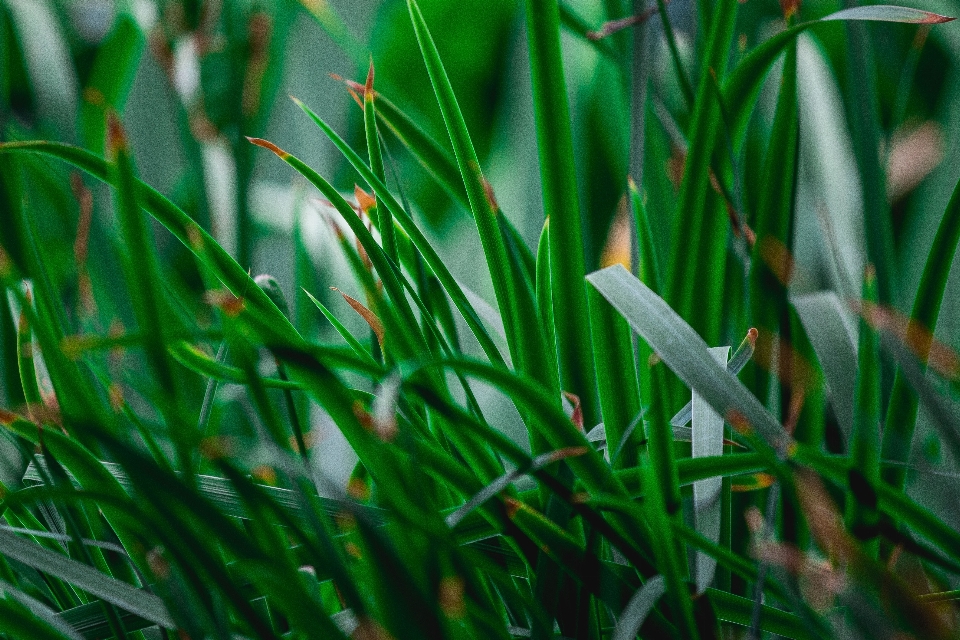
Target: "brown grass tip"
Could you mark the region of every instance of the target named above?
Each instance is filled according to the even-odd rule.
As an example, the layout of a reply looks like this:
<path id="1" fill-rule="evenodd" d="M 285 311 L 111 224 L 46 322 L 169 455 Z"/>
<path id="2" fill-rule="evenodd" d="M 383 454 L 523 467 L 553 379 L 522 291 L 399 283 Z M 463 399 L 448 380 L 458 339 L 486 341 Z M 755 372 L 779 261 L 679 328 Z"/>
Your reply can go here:
<path id="1" fill-rule="evenodd" d="M 266 140 L 247 136 L 248 141 L 255 145 L 269 150 L 276 154 L 280 158 L 284 160 L 290 157 L 290 154 L 281 149 L 271 142 Z"/>

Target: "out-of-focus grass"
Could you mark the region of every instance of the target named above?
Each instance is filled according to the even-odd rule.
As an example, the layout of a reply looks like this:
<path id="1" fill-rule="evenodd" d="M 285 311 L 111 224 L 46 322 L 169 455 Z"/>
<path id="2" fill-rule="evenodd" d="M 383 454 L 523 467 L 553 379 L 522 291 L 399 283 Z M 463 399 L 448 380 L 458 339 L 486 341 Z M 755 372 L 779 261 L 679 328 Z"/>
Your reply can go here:
<path id="1" fill-rule="evenodd" d="M 958 43 L 949 8 L 746 3 L 424 2 L 332 3 L 316 0 L 0 0 L 0 458 L 0 638 L 482 638 L 955 637 L 960 573 L 960 523 L 952 510 L 960 456 L 956 292 L 949 279 L 960 235 L 955 149 Z"/>

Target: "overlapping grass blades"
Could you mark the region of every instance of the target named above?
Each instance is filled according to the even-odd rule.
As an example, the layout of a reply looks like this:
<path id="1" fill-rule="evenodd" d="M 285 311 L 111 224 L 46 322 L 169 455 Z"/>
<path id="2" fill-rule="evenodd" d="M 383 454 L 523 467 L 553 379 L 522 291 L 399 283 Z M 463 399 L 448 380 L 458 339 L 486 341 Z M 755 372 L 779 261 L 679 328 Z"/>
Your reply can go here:
<path id="1" fill-rule="evenodd" d="M 22 313 L 0 350 L 19 387 L 0 411 L 5 437 L 19 453 L 0 490 L 0 638 L 711 638 L 727 635 L 729 624 L 793 638 L 830 637 L 848 629 L 867 638 L 877 628 L 912 637 L 953 637 L 955 613 L 943 604 L 960 574 L 960 532 L 915 487 L 903 492 L 920 403 L 953 457 L 960 451 L 949 350 L 932 340 L 960 231 L 955 193 L 932 246 L 909 321 L 883 304 L 872 272 L 852 309 L 860 314 L 859 341 L 844 326 L 848 303 L 832 291 L 788 299 L 800 169 L 796 36 L 822 23 L 857 19 L 932 24 L 946 18 L 906 7 L 868 6 L 793 25 L 795 7 L 784 4 L 786 28 L 741 56 L 733 35 L 755 16 L 729 2 L 698 4 L 700 24 L 710 24 L 695 41 L 695 94 L 663 1 L 672 90 L 660 81 L 638 91 L 645 127 L 686 151 L 686 168 L 664 179 L 655 165 L 635 174 L 640 184 L 596 175 L 596 184 L 623 184 L 631 200 L 638 278 L 619 265 L 586 275 L 583 238 L 597 234 L 597 220 L 581 220 L 561 25 L 586 32 L 570 7 L 527 0 L 527 29 L 545 219 L 538 247 L 533 251 L 507 222 L 480 167 L 479 156 L 450 81 L 441 24 L 427 24 L 415 0 L 401 16 L 420 50 L 452 150 L 373 89 L 372 65 L 365 86 L 347 83 L 364 107 L 355 147 L 298 101 L 375 197 L 356 191 L 357 207 L 331 180 L 275 145 L 254 137 L 316 188 L 336 214 L 331 248 L 343 257 L 350 271 L 330 279 L 307 261 L 307 238 L 297 223 L 298 281 L 289 283 L 243 269 L 250 260 L 254 231 L 245 206 L 255 151 L 240 134 L 260 134 L 267 110 L 240 107 L 227 135 L 233 141 L 241 201 L 240 265 L 182 208 L 138 179 L 119 119 L 105 120 L 107 156 L 50 141 L 0 143 L 0 282 Z M 499 313 L 463 286 L 415 222 L 413 205 L 397 196 L 388 188 L 383 131 L 392 133 L 474 218 Z M 58 264 L 43 193 L 62 177 L 57 158 L 112 187 L 117 226 L 95 227 L 121 268 L 92 264 L 96 317 L 74 304 L 70 281 L 87 265 Z M 279 48 L 291 20 L 280 1 L 251 16 L 228 2 L 224 38 Z M 626 32 L 595 45 L 610 101 L 627 95 Z M 344 489 L 318 470 L 337 429 L 359 459 Z M 193 286 L 181 286 L 164 242 L 153 243 L 150 215 L 192 252 Z M 281 289 L 303 290 L 338 337 L 336 346 L 312 342 L 317 314 L 310 305 L 294 324 Z M 772 64 L 785 52 L 771 128 L 749 116 L 764 107 L 755 98 Z M 302 2 L 359 63 L 364 56 L 333 12 L 322 3 Z M 94 73 L 88 83 L 112 92 L 107 103 L 120 107 L 130 78 Z M 676 179 L 678 212 L 660 210 L 670 198 L 650 198 L 651 184 Z M 507 432 L 501 399 L 517 408 L 530 449 Z M 486 359 L 469 356 L 450 308 L 457 307 Z M 277 84 L 276 66 L 244 95 L 267 99 Z M 900 365 L 886 396 L 880 367 L 882 349 Z M 134 37 L 121 48 L 118 69 L 128 71 L 142 42 Z M 751 328 L 736 356 L 717 346 Z M 606 18 L 627 18 L 627 3 L 606 1 Z M 736 377 L 755 351 L 759 371 L 744 383 Z M 917 473 L 944 473 L 931 449 Z M 319 293 L 336 286 L 347 303 L 328 304 Z M 200 25 L 199 4 L 186 2 L 185 22 Z M 390 170 L 395 193 L 407 194 L 401 172 Z M 681 149 L 660 149 L 639 157 L 666 159 Z M 488 332 L 500 326 L 509 360 Z M 824 412 L 823 379 L 828 383 L 833 412 Z M 630 133 L 626 123 L 610 121 L 615 137 Z M 99 49 L 109 65 L 113 39 Z M 730 244 L 727 219 L 742 236 Z M 122 12 L 113 38 L 132 18 Z"/>

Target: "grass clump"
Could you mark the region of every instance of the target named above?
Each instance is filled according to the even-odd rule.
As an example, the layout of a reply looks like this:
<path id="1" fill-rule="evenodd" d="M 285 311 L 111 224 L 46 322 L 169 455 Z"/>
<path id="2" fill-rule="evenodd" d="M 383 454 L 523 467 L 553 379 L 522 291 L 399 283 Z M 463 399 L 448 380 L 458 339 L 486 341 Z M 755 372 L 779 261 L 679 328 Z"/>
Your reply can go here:
<path id="1" fill-rule="evenodd" d="M 377 68 L 326 3 L 183 2 L 163 12 L 148 38 L 172 83 L 184 171 L 167 196 L 140 178 L 126 104 L 147 42 L 142 19 L 124 2 L 97 46 L 67 37 L 83 85 L 74 134 L 62 134 L 44 109 L 49 93 L 28 70 L 29 20 L 57 21 L 57 13 L 3 2 L 5 67 L 0 162 L 3 402 L 0 412 L 0 638 L 502 638 L 955 637 L 959 625 L 960 531 L 942 496 L 952 497 L 959 446 L 956 355 L 934 330 L 950 296 L 947 277 L 960 239 L 960 189 L 935 216 L 937 228 L 917 262 L 918 289 L 895 251 L 921 244 L 893 221 L 925 187 L 896 164 L 897 153 L 932 154 L 907 117 L 928 117 L 912 87 L 926 36 L 948 17 L 899 6 L 757 8 L 727 0 L 686 7 L 701 28 L 691 40 L 664 3 L 635 15 L 616 0 L 582 18 L 577 7 L 543 0 L 488 10 L 524 17 L 543 219 L 532 225 L 500 207 L 482 105 L 466 104 L 446 50 L 474 46 L 449 40 L 441 5 L 413 0 L 379 20 L 403 35 L 425 70 L 420 94 L 405 96 Z M 339 154 L 341 174 L 328 177 L 267 134 L 285 41 L 302 9 L 368 76 L 345 85 L 359 106 L 355 135 L 343 135 L 305 101 L 293 102 Z M 327 223 L 326 245 L 347 267 L 333 277 L 318 272 L 299 218 L 288 235 L 268 233 L 252 202 L 263 157 L 295 177 L 296 211 Z M 813 149 L 855 178 L 844 209 L 820 199 L 811 146 L 824 137 L 810 114 L 843 123 L 826 98 L 810 101 L 811 83 L 873 106 L 855 114 L 852 139 Z M 892 93 L 875 82 L 868 22 L 918 24 L 892 112 L 879 108 Z M 464 282 L 473 281 L 422 209 L 439 203 L 464 212 L 480 243 L 469 265 L 491 283 L 492 306 Z M 262 244 L 292 239 L 292 278 L 252 274 Z M 568 87 L 565 47 L 593 58 L 595 75 L 583 96 Z M 233 234 L 225 225 L 214 153 L 226 154 L 232 178 Z M 344 439 L 342 483 L 330 473 L 332 432 Z M 196 87 L 179 77 L 184 54 L 200 64 Z M 836 212 L 855 211 L 864 225 L 852 232 Z M 836 55 L 847 61 L 837 73 L 823 63 Z"/>

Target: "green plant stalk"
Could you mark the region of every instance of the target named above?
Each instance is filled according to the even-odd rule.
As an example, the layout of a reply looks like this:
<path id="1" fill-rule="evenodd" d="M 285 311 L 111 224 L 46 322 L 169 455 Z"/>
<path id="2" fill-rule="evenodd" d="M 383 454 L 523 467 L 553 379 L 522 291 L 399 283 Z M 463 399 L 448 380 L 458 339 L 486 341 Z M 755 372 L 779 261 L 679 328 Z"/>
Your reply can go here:
<path id="1" fill-rule="evenodd" d="M 648 492 L 644 507 L 651 532 L 655 554 L 661 573 L 664 577 L 671 608 L 682 638 L 692 640 L 696 640 L 700 637 L 694 616 L 690 593 L 684 578 L 684 568 L 678 550 L 682 545 L 678 546 L 672 533 L 674 528 L 682 525 L 677 513 L 670 514 L 666 501 L 670 499 L 670 483 L 663 482 L 661 472 L 654 464 L 644 466 L 646 486 L 661 488 Z"/>
<path id="2" fill-rule="evenodd" d="M 591 351 L 585 283 L 584 229 L 580 211 L 568 99 L 562 64 L 559 10 L 556 0 L 526 0 L 526 19 L 544 210 L 545 216 L 551 220 L 550 244 L 552 297 L 561 387 L 580 396 L 585 423 L 594 423 L 596 418 L 593 356 Z"/>
<path id="3" fill-rule="evenodd" d="M 722 118 L 712 75 L 722 79 L 734 30 L 738 6 L 735 0 L 722 0 L 715 4 L 707 46 L 707 58 L 697 91 L 690 128 L 690 144 L 677 206 L 677 216 L 672 238 L 671 267 L 667 277 L 666 298 L 682 317 L 711 345 L 719 344 L 723 313 L 724 293 L 722 283 L 726 265 L 728 226 L 727 217 L 719 211 L 720 203 L 710 186 L 709 178 L 712 160 L 722 125 Z M 696 258 L 691 260 L 691 251 Z"/>
<path id="4" fill-rule="evenodd" d="M 612 466 L 616 469 L 632 467 L 638 465 L 643 429 L 635 429 L 626 443 L 623 438 L 631 424 L 640 411 L 639 386 L 631 332 L 628 324 L 595 289 L 591 288 L 588 293 L 588 300 L 594 355 L 597 365 L 596 373 L 604 427 L 611 458 Z"/>
<path id="5" fill-rule="evenodd" d="M 772 131 L 763 163 L 759 194 L 753 226 L 756 238 L 751 254 L 750 288 L 751 322 L 769 338 L 778 336 L 789 343 L 790 329 L 789 322 L 784 322 L 788 308 L 786 283 L 781 281 L 788 266 L 786 255 L 782 257 L 776 249 L 790 249 L 793 245 L 794 204 L 799 163 L 799 121 L 797 95 L 797 52 L 795 45 L 789 48 L 786 54 Z M 767 399 L 770 375 L 760 367 L 754 367 L 756 374 L 752 390 L 758 398 Z M 781 397 L 790 390 L 788 386 L 781 385 Z M 778 264 L 768 264 L 766 260 L 779 260 Z M 771 369 L 780 365 L 771 362 Z"/>
<path id="6" fill-rule="evenodd" d="M 880 480 L 880 425 L 881 403 L 880 362 L 880 342 L 878 332 L 861 316 L 859 332 L 857 382 L 855 392 L 854 423 L 850 441 L 850 463 L 846 510 L 846 520 L 848 529 L 859 538 L 866 541 L 864 552 L 876 559 L 879 542 L 875 537 L 878 520 L 876 508 L 876 493 L 874 488 Z M 864 306 L 878 304 L 878 285 L 876 272 L 868 265 L 864 278 L 862 300 Z M 864 315 L 870 311 L 865 308 Z"/>
<path id="7" fill-rule="evenodd" d="M 958 183 L 943 215 L 928 256 L 914 301 L 908 326 L 908 335 L 912 332 L 929 332 L 929 338 L 924 337 L 917 355 L 923 364 L 928 358 L 933 333 L 936 327 L 952 262 L 960 240 L 960 181 Z M 910 386 L 903 372 L 897 368 L 884 422 L 884 431 L 880 457 L 885 461 L 902 462 L 909 460 L 918 412 L 918 396 Z M 895 464 L 883 468 L 882 477 L 886 483 L 896 488 L 902 488 L 906 479 L 906 468 Z"/>
<path id="8" fill-rule="evenodd" d="M 414 28 L 453 148 L 477 227 L 493 284 L 496 298 L 503 316 L 511 355 L 519 362 L 519 322 L 515 288 L 509 273 L 509 262 L 503 240 L 496 219 L 495 207 L 485 187 L 486 182 L 482 174 L 477 156 L 448 78 L 431 35 L 415 0 L 408 0 L 408 6 Z"/>

